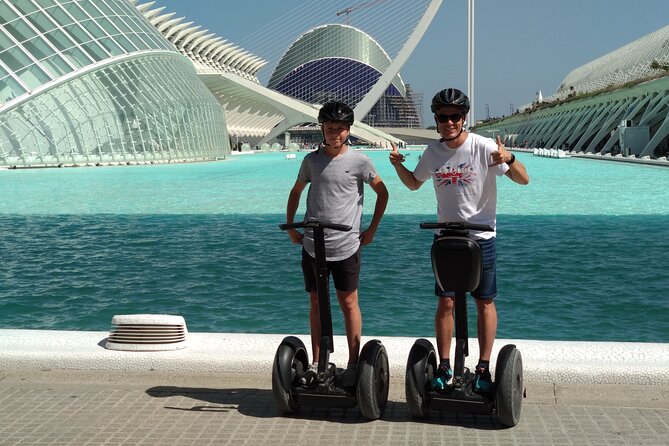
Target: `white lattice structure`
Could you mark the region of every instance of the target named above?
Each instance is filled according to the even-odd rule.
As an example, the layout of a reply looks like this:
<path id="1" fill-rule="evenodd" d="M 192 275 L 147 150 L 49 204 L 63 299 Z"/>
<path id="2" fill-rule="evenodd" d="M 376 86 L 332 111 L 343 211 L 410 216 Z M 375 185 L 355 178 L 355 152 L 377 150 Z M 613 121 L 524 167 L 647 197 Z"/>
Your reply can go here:
<path id="1" fill-rule="evenodd" d="M 216 159 L 228 156 L 230 149 L 224 114 L 219 104 L 201 82 L 190 60 L 182 55 L 125 0 L 68 1 L 64 0 L 0 0 L 0 166 L 110 165 Z"/>
<path id="2" fill-rule="evenodd" d="M 669 64 L 669 25 L 668 25 L 601 57 L 573 70 L 567 75 L 554 95 L 545 99 L 549 101 L 557 99 L 564 99 L 571 93 L 579 94 L 597 91 L 613 85 L 620 85 L 632 81 L 657 74 L 659 70 L 651 68 L 651 64 L 655 61 L 661 64 Z"/>
<path id="3" fill-rule="evenodd" d="M 405 95 L 405 88 L 398 72 L 421 38 L 443 0 L 373 0 L 348 6 L 328 0 L 309 1 L 278 19 L 279 23 L 271 23 L 259 29 L 251 37 L 247 48 L 255 48 L 252 53 L 182 18 L 175 18 L 173 13 L 165 12 L 163 7 L 154 7 L 155 2 L 137 4 L 137 0 L 129 0 L 180 52 L 191 59 L 199 75 L 224 108 L 228 132 L 232 137 L 253 139 L 258 143 L 273 139 L 294 125 L 316 121 L 321 102 L 288 97 L 261 85 L 259 70 L 266 65 L 278 65 L 283 52 L 303 33 L 336 20 L 346 22 L 339 28 L 354 29 L 353 24 L 366 30 L 353 33 L 363 37 L 366 42 L 377 42 L 375 53 L 384 54 L 383 64 L 372 64 L 378 75 L 366 83 L 366 89 L 356 103 L 356 117 L 362 119 L 391 85 Z M 356 120 L 351 132 L 356 137 L 375 143 L 400 140 Z M 349 42 L 348 52 L 353 52 L 362 39 Z M 329 39 L 320 39 L 320 46 L 328 45 Z M 362 59 L 366 63 L 382 61 L 378 57 L 373 61 Z M 318 47 L 310 55 L 319 57 Z M 348 83 L 355 84 L 357 79 L 349 78 Z M 265 53 L 268 57 L 255 55 Z"/>
<path id="4" fill-rule="evenodd" d="M 182 53 L 196 62 L 211 68 L 235 74 L 258 82 L 256 75 L 257 71 L 264 66 L 267 62 L 219 36 L 190 22 L 184 22 L 185 17 L 175 18 L 176 13 L 171 12 L 163 13 L 164 7 L 153 8 L 156 2 L 151 2 L 137 5 L 137 0 L 130 0 L 151 24 L 159 31 Z"/>

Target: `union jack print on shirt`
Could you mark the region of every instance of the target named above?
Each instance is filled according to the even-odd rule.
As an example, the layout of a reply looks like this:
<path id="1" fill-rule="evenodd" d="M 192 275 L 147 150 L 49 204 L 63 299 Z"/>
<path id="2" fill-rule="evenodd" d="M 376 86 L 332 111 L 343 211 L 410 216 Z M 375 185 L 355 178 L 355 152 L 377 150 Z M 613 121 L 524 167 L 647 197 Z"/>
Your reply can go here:
<path id="1" fill-rule="evenodd" d="M 453 167 L 447 164 L 443 166 L 435 172 L 436 182 L 437 186 L 455 186 L 464 187 L 472 183 L 473 180 L 476 175 L 473 171 L 473 169 L 469 163 L 463 163 Z"/>

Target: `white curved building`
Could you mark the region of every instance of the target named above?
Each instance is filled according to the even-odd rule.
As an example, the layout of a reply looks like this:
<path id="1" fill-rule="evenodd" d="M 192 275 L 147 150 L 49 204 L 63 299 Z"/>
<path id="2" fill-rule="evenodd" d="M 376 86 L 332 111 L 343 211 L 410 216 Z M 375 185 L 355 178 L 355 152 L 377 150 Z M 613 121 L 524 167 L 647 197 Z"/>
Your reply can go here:
<path id="1" fill-rule="evenodd" d="M 531 104 L 522 108 L 523 113 L 478 125 L 476 131 L 489 135 L 502 134 L 508 144 L 538 148 L 562 149 L 573 152 L 629 157 L 668 158 L 669 151 L 669 25 L 571 71 L 567 76 L 555 94 L 545 99 L 541 107 L 533 109 Z"/>
<path id="2" fill-rule="evenodd" d="M 292 127 L 307 122 L 315 122 L 320 104 L 288 96 L 260 84 L 256 73 L 267 63 L 262 59 L 210 32 L 149 2 L 140 4 L 137 0 L 0 0 L 0 166 L 39 166 L 100 165 L 205 160 L 227 157 L 230 152 L 231 138 L 251 138 L 258 143 L 274 139 Z M 404 87 L 398 73 L 436 13 L 442 0 L 423 0 L 425 8 L 416 12 L 417 19 L 401 51 L 392 61 L 377 44 L 371 47 L 375 81 L 366 84 L 367 90 L 356 108 L 356 115 L 364 117 L 388 88 L 402 93 Z M 357 120 L 350 131 L 353 135 L 368 142 L 382 143 L 400 140 Z M 402 7 L 402 0 L 388 1 Z"/>
<path id="3" fill-rule="evenodd" d="M 228 156 L 230 150 L 223 111 L 216 100 L 197 76 L 191 62 L 181 54 L 125 0 L 68 1 L 60 0 L 30 0 L 14 1 L 0 0 L 0 165 L 13 166 L 106 164 L 211 159 Z"/>
<path id="4" fill-rule="evenodd" d="M 619 85 L 632 81 L 657 74 L 658 70 L 653 67 L 653 62 L 669 64 L 669 25 L 660 29 L 571 71 L 564 79 L 555 94 L 545 100 L 563 99 L 572 94 L 588 93 L 600 90 L 610 86 Z"/>
<path id="5" fill-rule="evenodd" d="M 165 13 L 162 7 L 154 8 L 154 1 L 136 6 L 150 23 L 158 30 L 183 54 L 191 59 L 200 78 L 224 108 L 228 133 L 232 138 L 248 138 L 259 144 L 276 138 L 292 127 L 305 123 L 316 122 L 318 110 L 324 101 L 301 95 L 293 95 L 276 88 L 273 81 L 266 88 L 258 80 L 257 73 L 267 62 L 189 21 L 184 17 L 175 18 L 173 13 Z M 345 41 L 339 41 L 340 53 L 348 56 L 356 51 L 369 51 L 372 55 L 368 61 L 361 53 L 361 61 L 372 63 L 375 68 L 373 75 L 375 82 L 366 82 L 366 89 L 355 111 L 357 117 L 363 118 L 391 84 L 394 90 L 404 92 L 404 86 L 399 75 L 399 70 L 419 41 L 441 4 L 441 0 L 423 0 L 415 26 L 404 46 L 401 56 L 392 60 L 368 35 L 349 26 L 344 27 L 351 31 Z M 396 142 L 400 140 L 357 119 L 351 129 L 351 134 L 366 141 L 383 144 L 390 140 Z M 311 44 L 320 46 L 305 56 L 305 46 L 299 46 L 299 51 L 288 51 L 302 58 L 324 58 L 331 54 L 331 41 L 322 35 L 320 39 L 310 39 Z M 285 69 L 290 80 L 291 70 L 296 69 L 291 57 L 284 58 L 282 67 L 274 71 L 281 74 Z M 403 7 L 403 0 L 393 0 L 383 4 Z M 316 26 L 317 32 L 331 32 L 331 28 Z M 356 79 L 348 78 L 348 84 L 354 84 Z M 336 12 L 336 5 L 327 4 L 327 8 L 333 8 Z M 307 35 L 314 36 L 313 31 L 306 31 Z M 138 0 L 130 0 L 134 5 Z"/>

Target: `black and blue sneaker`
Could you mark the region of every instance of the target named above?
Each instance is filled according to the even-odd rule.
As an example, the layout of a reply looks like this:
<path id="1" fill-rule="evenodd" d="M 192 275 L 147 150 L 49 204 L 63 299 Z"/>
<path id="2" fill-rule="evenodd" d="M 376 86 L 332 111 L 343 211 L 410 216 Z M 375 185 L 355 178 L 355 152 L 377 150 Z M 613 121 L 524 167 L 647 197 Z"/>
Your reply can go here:
<path id="1" fill-rule="evenodd" d="M 448 382 L 453 376 L 451 368 L 447 366 L 443 365 L 439 365 L 439 366 L 435 375 L 431 382 L 432 389 L 438 390 L 442 390 L 446 388 Z"/>
<path id="2" fill-rule="evenodd" d="M 477 368 L 475 372 L 473 387 L 474 392 L 481 393 L 488 393 L 493 391 L 493 387 L 492 378 L 489 369 L 485 368 Z"/>

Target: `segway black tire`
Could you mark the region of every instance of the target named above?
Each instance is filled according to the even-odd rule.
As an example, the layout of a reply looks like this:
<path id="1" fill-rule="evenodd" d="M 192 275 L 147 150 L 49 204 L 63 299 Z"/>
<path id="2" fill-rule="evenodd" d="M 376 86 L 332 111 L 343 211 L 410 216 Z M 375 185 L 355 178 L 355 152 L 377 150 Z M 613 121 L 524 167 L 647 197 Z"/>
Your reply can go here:
<path id="1" fill-rule="evenodd" d="M 299 406 L 294 394 L 293 389 L 308 366 L 308 355 L 302 341 L 298 337 L 290 336 L 283 339 L 276 352 L 273 365 L 272 376 L 272 386 L 273 398 L 280 413 L 286 415 L 292 414 L 299 410 Z"/>
<path id="2" fill-rule="evenodd" d="M 518 424 L 520 419 L 524 386 L 523 376 L 522 357 L 519 350 L 513 345 L 505 345 L 500 351 L 496 362 L 495 381 L 497 387 L 495 400 L 498 418 L 501 424 L 508 427 L 512 427 Z"/>
<path id="3" fill-rule="evenodd" d="M 414 344 L 409 354 L 405 376 L 405 395 L 410 415 L 415 418 L 427 418 L 430 412 L 430 408 L 427 399 L 427 386 L 430 384 L 437 366 L 436 361 L 436 356 L 433 344 L 425 339 L 418 339 Z"/>
<path id="4" fill-rule="evenodd" d="M 356 392 L 356 396 L 359 408 L 363 416 L 371 420 L 375 420 L 381 417 L 385 410 L 387 404 L 389 389 L 389 365 L 387 352 L 384 346 L 377 340 L 373 340 L 366 343 L 361 352 L 358 364 L 358 382 Z"/>

